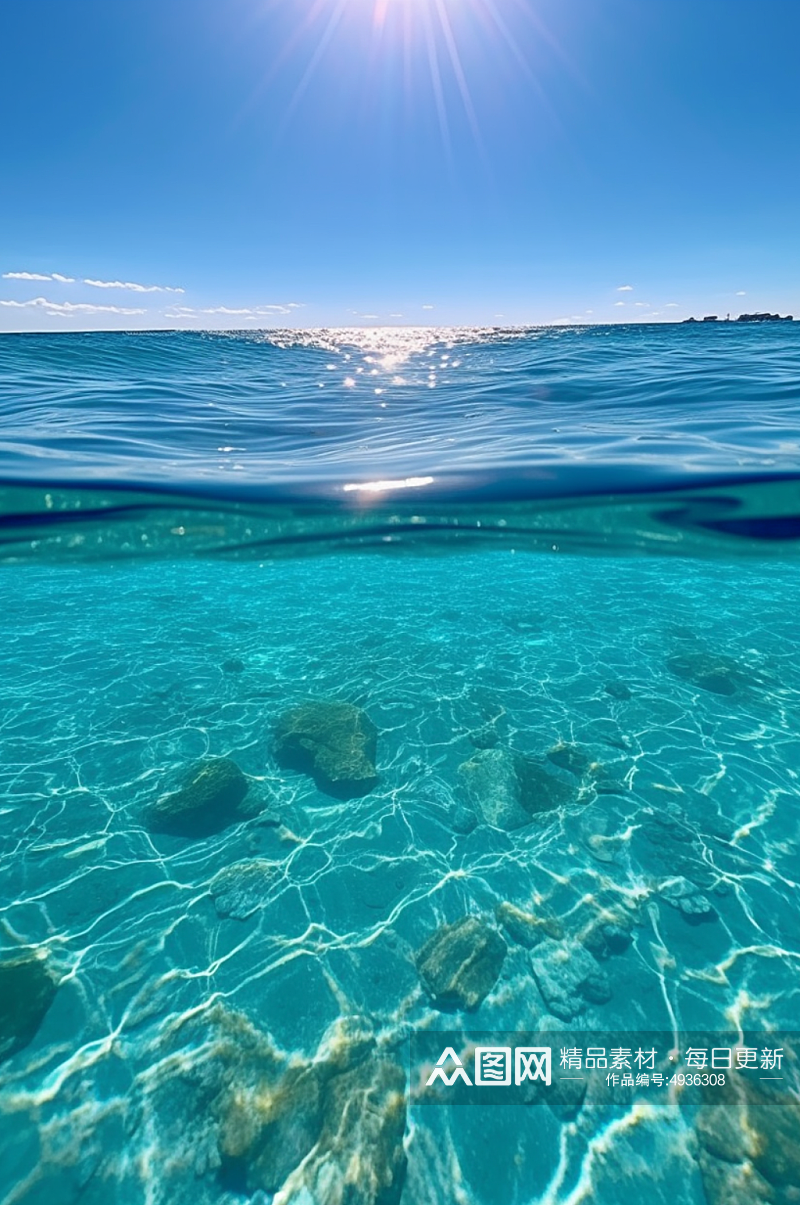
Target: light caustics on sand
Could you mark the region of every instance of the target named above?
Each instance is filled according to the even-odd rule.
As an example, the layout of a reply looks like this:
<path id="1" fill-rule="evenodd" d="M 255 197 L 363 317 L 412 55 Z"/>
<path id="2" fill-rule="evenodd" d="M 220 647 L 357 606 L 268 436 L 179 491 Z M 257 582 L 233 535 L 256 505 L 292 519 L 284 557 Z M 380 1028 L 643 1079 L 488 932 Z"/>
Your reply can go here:
<path id="1" fill-rule="evenodd" d="M 800 668 L 787 605 L 795 596 L 792 568 L 510 556 L 448 560 L 309 559 L 278 567 L 177 563 L 20 574 L 7 606 L 7 723 L 2 731 L 5 808 L 0 811 L 0 923 L 5 942 L 38 950 L 41 1028 L 8 1062 L 0 1150 L 41 1126 L 45 1141 L 38 1161 L 22 1145 L 16 1162 L 0 1160 L 0 1182 L 7 1201 L 80 1201 L 80 1185 L 95 1178 L 104 1192 L 155 1205 L 263 1205 L 263 1200 L 415 1205 L 446 1199 L 455 1175 L 464 1205 L 496 1205 L 512 1198 L 507 1181 L 487 1184 L 475 1157 L 493 1110 L 436 1110 L 403 1097 L 402 1049 L 410 1033 L 551 1030 L 556 1047 L 578 1029 L 612 1031 L 621 1046 L 646 1022 L 672 1038 L 693 1029 L 764 1030 L 788 1025 L 798 976 L 792 807 Z M 747 1169 L 717 1156 L 704 1126 L 650 1086 L 613 1103 L 590 1093 L 583 1107 L 526 1107 L 492 1139 L 500 1166 L 513 1169 L 520 1201 L 622 1205 L 629 1180 L 660 1169 L 653 1201 L 704 1205 L 704 1186 Z M 272 738 L 288 703 L 358 698 L 377 727 L 378 780 L 369 790 L 343 801 L 279 762 Z M 470 1013 L 437 1007 L 419 970 L 422 943 L 466 915 L 477 936 L 502 932 L 503 965 Z M 153 828 L 153 813 L 197 758 L 234 760 L 247 781 L 248 811 L 225 816 L 222 831 L 177 835 Z M 546 807 L 519 827 L 495 809 L 510 749 L 534 758 Z M 270 1121 L 318 1141 L 311 1152 L 270 1142 Z M 337 1129 L 338 1112 L 369 1089 L 371 1107 Z M 348 1167 L 362 1168 L 359 1195 L 344 1195 Z M 371 1186 L 391 1175 L 402 1196 L 383 1198 Z M 494 822 L 464 823 L 464 798 Z M 318 1090 L 329 1112 L 324 1128 L 313 1099 Z M 78 1186 L 57 1197 L 66 1168 Z"/>

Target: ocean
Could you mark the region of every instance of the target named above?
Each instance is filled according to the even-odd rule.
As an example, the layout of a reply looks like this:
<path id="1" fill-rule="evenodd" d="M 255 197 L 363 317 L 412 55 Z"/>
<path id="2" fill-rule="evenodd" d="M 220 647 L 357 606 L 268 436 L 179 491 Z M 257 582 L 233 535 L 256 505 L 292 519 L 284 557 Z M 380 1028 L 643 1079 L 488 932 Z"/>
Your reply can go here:
<path id="1" fill-rule="evenodd" d="M 746 1205 L 800 1201 L 800 898 L 800 589 L 800 324 L 711 323 L 517 330 L 447 329 L 22 334 L 0 336 L 0 563 L 4 649 L 0 718 L 0 1203 L 7 1205 L 449 1205 Z"/>

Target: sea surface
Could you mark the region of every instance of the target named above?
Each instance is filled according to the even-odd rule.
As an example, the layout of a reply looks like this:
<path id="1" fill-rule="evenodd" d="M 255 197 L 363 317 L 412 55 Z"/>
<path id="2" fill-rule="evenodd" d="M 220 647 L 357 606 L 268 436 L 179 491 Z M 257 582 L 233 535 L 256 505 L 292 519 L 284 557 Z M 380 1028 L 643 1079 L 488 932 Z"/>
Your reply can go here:
<path id="1" fill-rule="evenodd" d="M 0 335 L 0 569 L 3 655 L 0 694 L 0 1204 L 5 1205 L 354 1205 L 787 1205 L 800 1200 L 800 561 L 800 323 L 526 329 L 429 329 Z M 473 1081 L 477 1047 L 552 1049 L 552 1078 L 513 1091 L 448 1080 L 459 1062 Z M 725 1087 L 712 1082 L 711 1052 L 729 1050 Z M 587 1049 L 605 1049 L 609 1069 L 589 1069 Z M 655 1048 L 649 1077 L 634 1056 Z M 445 1075 L 427 1083 L 446 1049 Z"/>

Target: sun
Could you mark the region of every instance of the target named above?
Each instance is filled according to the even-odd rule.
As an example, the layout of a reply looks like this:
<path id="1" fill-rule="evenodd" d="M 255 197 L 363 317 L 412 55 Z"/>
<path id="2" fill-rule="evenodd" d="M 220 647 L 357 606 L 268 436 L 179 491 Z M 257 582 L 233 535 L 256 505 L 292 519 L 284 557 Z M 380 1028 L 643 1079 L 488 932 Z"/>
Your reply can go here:
<path id="1" fill-rule="evenodd" d="M 369 4 L 371 3 L 375 10 L 382 10 L 401 8 L 420 9 L 426 7 L 434 9 L 441 0 L 365 0 Z"/>
<path id="2" fill-rule="evenodd" d="M 405 24 L 419 20 L 420 23 L 432 23 L 434 27 L 447 28 L 450 23 L 449 10 L 458 8 L 458 0 L 350 0 L 351 7 L 360 7 L 372 12 L 372 24 L 378 30 L 394 18 L 401 18 Z M 462 8 L 465 0 L 461 0 Z"/>
<path id="3" fill-rule="evenodd" d="M 386 9 L 404 7 L 412 9 L 420 9 L 424 7 L 435 8 L 441 0 L 371 0 L 375 9 Z"/>

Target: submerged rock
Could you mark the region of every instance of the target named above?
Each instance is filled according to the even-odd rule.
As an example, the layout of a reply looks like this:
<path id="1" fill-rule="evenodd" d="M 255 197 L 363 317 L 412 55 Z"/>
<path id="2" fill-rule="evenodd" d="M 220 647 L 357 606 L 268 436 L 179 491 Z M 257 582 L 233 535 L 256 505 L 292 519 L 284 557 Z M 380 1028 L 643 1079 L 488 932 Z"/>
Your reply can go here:
<path id="1" fill-rule="evenodd" d="M 532 814 L 550 811 L 574 801 L 575 795 L 573 788 L 562 781 L 533 758 L 516 754 L 516 766 L 520 784 L 520 799 L 523 807 Z"/>
<path id="2" fill-rule="evenodd" d="M 532 759 L 504 748 L 482 749 L 458 768 L 459 777 L 470 802 L 483 821 L 491 826 L 509 831 L 529 823 L 535 814 L 552 810 L 573 799 L 573 790 Z"/>
<path id="3" fill-rule="evenodd" d="M 257 828 L 279 828 L 283 823 L 283 819 L 280 813 L 268 805 L 263 810 L 259 812 L 254 822 Z"/>
<path id="4" fill-rule="evenodd" d="M 599 795 L 624 795 L 628 793 L 628 785 L 623 781 L 600 775 L 594 779 L 593 784 L 595 792 Z"/>
<path id="5" fill-rule="evenodd" d="M 325 1093 L 324 1122 L 314 1156 L 288 1183 L 307 1188 L 313 1201 L 333 1205 L 398 1205 L 405 1180 L 406 1162 L 403 1140 L 406 1125 L 405 1072 L 399 1065 L 387 1059 L 374 1059 L 332 1078 Z"/>
<path id="6" fill-rule="evenodd" d="M 237 863 L 220 871 L 211 881 L 209 889 L 218 915 L 223 918 L 245 919 L 263 905 L 280 875 L 280 865 L 265 859 L 256 859 Z"/>
<path id="7" fill-rule="evenodd" d="M 626 843 L 625 835 L 614 831 L 616 820 L 604 810 L 597 806 L 589 806 L 581 815 L 579 830 L 582 844 L 595 860 L 605 864 L 611 864 L 617 861 Z"/>
<path id="8" fill-rule="evenodd" d="M 702 1148 L 697 1156 L 703 1188 L 708 1205 L 758 1205 L 762 1203 L 777 1204 L 774 1190 L 749 1161 L 731 1163 L 716 1159 Z"/>
<path id="9" fill-rule="evenodd" d="M 538 988 L 549 1011 L 562 1020 L 569 1021 L 585 1009 L 587 1004 L 603 1004 L 610 1000 L 612 994 L 608 978 L 592 956 L 581 944 L 574 940 L 556 941 L 548 938 L 538 946 L 531 956 L 531 966 Z"/>
<path id="10" fill-rule="evenodd" d="M 218 1168 L 222 1180 L 255 1201 L 280 1193 L 282 1200 L 327 1205 L 398 1205 L 407 1166 L 403 1142 L 406 1123 L 406 1074 L 401 1066 L 381 1051 L 366 1018 L 343 1017 L 328 1030 L 314 1057 L 284 1055 L 247 1018 L 218 1005 L 186 1025 L 184 1035 L 172 1033 L 171 1042 L 176 1053 L 190 1047 L 175 1069 L 148 1088 L 149 1106 L 180 1143 L 178 1124 L 192 1142 L 205 1147 L 205 1165 Z M 198 1133 L 192 1134 L 193 1118 L 197 1118 Z M 169 1132 L 162 1139 L 172 1147 Z"/>
<path id="11" fill-rule="evenodd" d="M 453 809 L 452 818 L 452 827 L 455 832 L 462 835 L 466 835 L 472 832 L 477 826 L 479 822 L 477 814 L 471 809 L 463 805 L 458 805 Z"/>
<path id="12" fill-rule="evenodd" d="M 285 768 L 307 774 L 313 778 L 319 790 L 336 798 L 347 799 L 367 794 L 379 781 L 375 764 L 378 730 L 363 710 L 351 704 L 335 701 L 308 701 L 284 713 L 276 725 L 273 742 L 273 753 L 278 764 Z"/>
<path id="13" fill-rule="evenodd" d="M 743 675 L 738 664 L 730 658 L 698 651 L 687 651 L 668 658 L 667 667 L 672 674 L 708 692 L 728 696 L 736 694 L 741 688 Z"/>
<path id="14" fill-rule="evenodd" d="M 698 923 L 699 921 L 716 919 L 717 915 L 711 903 L 695 884 L 683 876 L 679 876 L 666 881 L 659 888 L 659 893 L 664 900 L 672 906 L 680 911 L 690 923 Z"/>
<path id="15" fill-rule="evenodd" d="M 591 759 L 575 745 L 561 743 L 547 752 L 548 759 L 555 765 L 578 777 L 583 776 L 590 767 Z"/>
<path id="16" fill-rule="evenodd" d="M 584 945 L 594 957 L 600 960 L 604 960 L 612 956 L 624 953 L 632 942 L 632 937 L 630 931 L 618 923 L 608 921 L 595 924 L 585 934 L 582 939 Z"/>
<path id="17" fill-rule="evenodd" d="M 228 673 L 240 673 L 244 671 L 245 667 L 244 662 L 238 658 L 234 657 L 226 660 L 222 665 L 223 672 Z"/>
<path id="18" fill-rule="evenodd" d="M 286 1200 L 302 1200 L 329 1205 L 397 1205 L 403 1186 L 406 1164 L 403 1142 L 406 1120 L 405 1073 L 398 1064 L 378 1054 L 374 1040 L 349 1044 L 346 1026 L 340 1026 L 333 1049 L 322 1050 L 316 1059 L 289 1066 L 275 1082 L 229 1093 L 220 1144 L 222 1154 L 243 1164 L 246 1186 L 269 1192 L 282 1191 Z"/>
<path id="19" fill-rule="evenodd" d="M 699 1163 L 705 1191 L 711 1205 L 755 1205 L 759 1202 L 787 1203 L 797 1198 L 797 1189 L 800 1184 L 800 1105 L 794 1097 L 769 1091 L 737 1075 L 729 1075 L 723 1088 L 716 1090 L 712 1103 L 706 1102 L 697 1113 L 695 1127 L 700 1146 Z"/>
<path id="20" fill-rule="evenodd" d="M 458 774 L 470 802 L 483 821 L 497 828 L 513 830 L 531 822 L 531 815 L 522 805 L 520 798 L 520 785 L 514 755 L 505 748 L 495 748 L 480 751 L 458 767 Z"/>
<path id="21" fill-rule="evenodd" d="M 502 901 L 495 910 L 495 918 L 514 942 L 528 949 L 532 949 L 548 937 L 559 940 L 564 936 L 563 925 L 557 917 L 543 913 L 538 915 L 524 910 L 507 901 Z"/>
<path id="22" fill-rule="evenodd" d="M 301 1200 L 328 1205 L 397 1205 L 405 1178 L 406 1160 L 403 1143 L 406 1119 L 405 1074 L 400 1066 L 390 1061 L 374 1059 L 340 1075 L 329 1076 L 327 1067 L 320 1072 L 309 1069 L 294 1079 L 297 1086 L 303 1082 L 305 1088 L 281 1092 L 273 1116 L 256 1139 L 248 1172 L 249 1184 L 259 1184 L 269 1191 L 283 1190 L 287 1200 Z"/>
<path id="23" fill-rule="evenodd" d="M 628 700 L 632 698 L 632 693 L 625 683 L 618 681 L 612 681 L 604 685 L 604 691 L 612 697 L 620 701 Z"/>
<path id="24" fill-rule="evenodd" d="M 48 968 L 47 959 L 34 950 L 0 954 L 0 1061 L 11 1056 L 31 1042 L 52 1003 L 58 988 L 58 980 Z"/>
<path id="25" fill-rule="evenodd" d="M 144 810 L 144 823 L 153 832 L 190 837 L 203 837 L 219 831 L 251 814 L 250 810 L 242 807 L 249 786 L 247 778 L 230 758 L 217 758 L 200 761 L 190 770 L 180 791 L 162 797 Z"/>
<path id="26" fill-rule="evenodd" d="M 507 946 L 498 932 L 474 916 L 466 916 L 457 922 L 440 926 L 416 954 L 416 966 L 422 985 L 436 1007 L 443 1011 L 463 1010 L 470 1011 L 477 1009 L 498 979 L 507 951 Z"/>
<path id="27" fill-rule="evenodd" d="M 223 1158 L 239 1166 L 241 1178 L 250 1189 L 257 1188 L 271 1192 L 278 1190 L 309 1153 L 317 1141 L 323 1122 L 325 1082 L 330 1070 L 302 1060 L 296 1065 L 274 1070 L 266 1066 L 243 1076 L 236 1089 L 225 1093 L 220 1104 L 221 1126 L 218 1145 Z"/>

